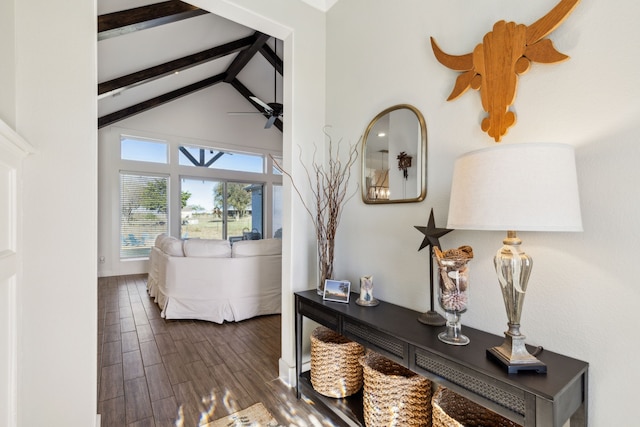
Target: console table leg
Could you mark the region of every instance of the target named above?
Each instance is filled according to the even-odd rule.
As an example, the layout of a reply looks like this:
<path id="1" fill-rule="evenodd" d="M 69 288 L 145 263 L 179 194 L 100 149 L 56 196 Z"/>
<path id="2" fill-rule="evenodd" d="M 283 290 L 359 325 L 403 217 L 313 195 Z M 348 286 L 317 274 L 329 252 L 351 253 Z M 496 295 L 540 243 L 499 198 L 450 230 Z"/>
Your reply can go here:
<path id="1" fill-rule="evenodd" d="M 584 402 L 570 418 L 570 427 L 587 427 L 587 406 Z"/>
<path id="2" fill-rule="evenodd" d="M 295 347 L 296 355 L 296 396 L 299 400 L 301 396 L 299 383 L 302 367 L 302 326 L 303 316 L 298 312 L 300 311 L 296 309 L 295 312 L 296 313 L 295 320 L 295 335 L 296 349 Z M 296 297 L 296 307 L 297 307 L 298 302 Z"/>

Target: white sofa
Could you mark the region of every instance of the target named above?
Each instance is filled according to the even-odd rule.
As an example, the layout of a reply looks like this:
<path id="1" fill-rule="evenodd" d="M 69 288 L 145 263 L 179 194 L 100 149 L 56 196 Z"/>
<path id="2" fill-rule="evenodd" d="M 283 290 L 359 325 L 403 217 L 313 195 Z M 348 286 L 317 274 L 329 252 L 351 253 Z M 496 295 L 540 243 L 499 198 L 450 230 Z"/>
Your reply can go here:
<path id="1" fill-rule="evenodd" d="M 227 321 L 239 321 L 261 315 L 281 313 L 281 239 L 271 239 L 239 241 L 231 246 L 228 240 L 199 239 L 181 240 L 170 236 L 160 235 L 151 251 L 147 286 L 150 296 L 154 297 L 161 310 L 162 317 L 169 319 L 197 319 L 220 323 Z"/>

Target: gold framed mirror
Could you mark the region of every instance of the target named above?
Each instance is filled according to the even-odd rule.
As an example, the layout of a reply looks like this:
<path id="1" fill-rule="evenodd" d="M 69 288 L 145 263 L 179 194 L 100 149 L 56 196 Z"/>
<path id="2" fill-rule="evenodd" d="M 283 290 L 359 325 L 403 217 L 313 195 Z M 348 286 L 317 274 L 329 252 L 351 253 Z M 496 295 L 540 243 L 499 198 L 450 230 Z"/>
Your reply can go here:
<path id="1" fill-rule="evenodd" d="M 418 109 L 408 104 L 399 104 L 386 109 L 377 115 L 368 125 L 363 138 L 362 155 L 362 176 L 361 181 L 363 203 L 374 204 L 417 202 L 424 200 L 426 195 L 427 157 L 427 147 L 426 124 L 424 118 Z"/>

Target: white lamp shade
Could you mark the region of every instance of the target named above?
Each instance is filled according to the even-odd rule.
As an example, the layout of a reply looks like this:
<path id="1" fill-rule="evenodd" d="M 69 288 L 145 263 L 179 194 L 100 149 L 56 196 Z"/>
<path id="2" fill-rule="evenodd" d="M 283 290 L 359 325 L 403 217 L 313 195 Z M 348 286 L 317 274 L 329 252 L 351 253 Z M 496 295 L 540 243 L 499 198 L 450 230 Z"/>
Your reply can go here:
<path id="1" fill-rule="evenodd" d="M 582 231 L 582 227 L 574 150 L 571 145 L 552 143 L 503 143 L 491 147 L 467 153 L 457 159 L 454 166 L 447 229 L 534 231 Z"/>

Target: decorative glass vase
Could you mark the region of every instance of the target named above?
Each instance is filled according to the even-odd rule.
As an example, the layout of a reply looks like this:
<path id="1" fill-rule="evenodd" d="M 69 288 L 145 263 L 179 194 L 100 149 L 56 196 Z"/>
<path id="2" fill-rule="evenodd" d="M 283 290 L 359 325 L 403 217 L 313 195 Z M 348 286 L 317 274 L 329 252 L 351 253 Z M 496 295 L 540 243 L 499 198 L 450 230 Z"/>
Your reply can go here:
<path id="1" fill-rule="evenodd" d="M 470 342 L 469 338 L 462 334 L 460 320 L 461 314 L 467 311 L 469 283 L 469 271 L 468 266 L 469 258 L 447 258 L 445 259 L 440 259 L 438 265 L 439 271 L 439 275 L 438 297 L 440 306 L 445 312 L 446 322 L 445 331 L 439 334 L 438 338 L 445 343 L 453 345 L 465 345 Z"/>
<path id="2" fill-rule="evenodd" d="M 327 273 L 333 269 L 332 260 L 330 263 L 320 258 L 318 264 L 319 264 L 318 269 L 319 273 L 318 276 L 317 293 L 320 295 L 324 295 L 325 284 L 325 280 L 332 279 L 332 274 Z"/>
<path id="3" fill-rule="evenodd" d="M 325 284 L 325 280 L 333 279 L 333 268 L 334 258 L 333 256 L 334 244 L 333 240 L 324 239 L 318 243 L 318 274 L 317 293 L 320 295 L 324 295 Z"/>

